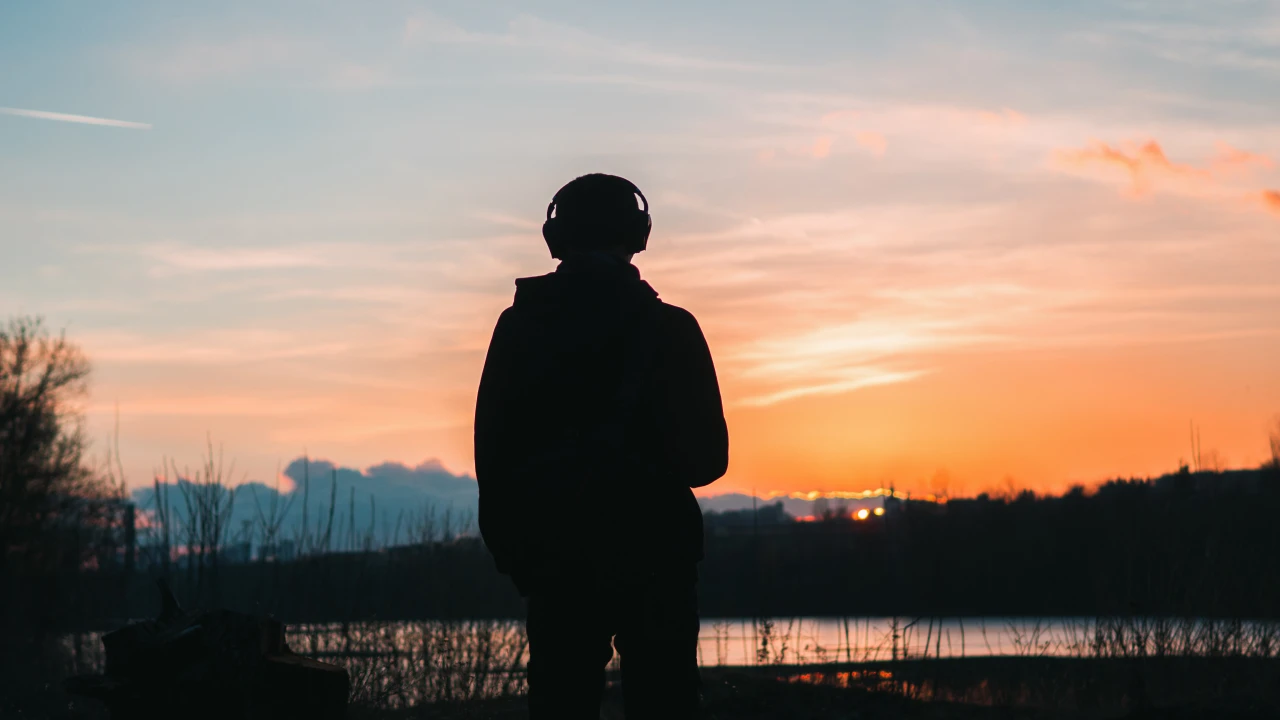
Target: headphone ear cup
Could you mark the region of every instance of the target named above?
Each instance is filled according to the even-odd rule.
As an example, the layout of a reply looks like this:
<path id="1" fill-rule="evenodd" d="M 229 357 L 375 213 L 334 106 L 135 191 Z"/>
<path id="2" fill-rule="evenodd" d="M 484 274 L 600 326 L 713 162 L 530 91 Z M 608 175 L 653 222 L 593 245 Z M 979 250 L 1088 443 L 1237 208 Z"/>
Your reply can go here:
<path id="1" fill-rule="evenodd" d="M 652 230 L 652 219 L 650 215 L 642 212 L 638 220 L 637 232 L 633 241 L 632 248 L 634 252 L 643 252 L 647 247 L 647 242 Z"/>
<path id="2" fill-rule="evenodd" d="M 551 255 L 555 259 L 564 259 L 566 249 L 563 245 L 563 238 L 556 218 L 550 218 L 544 222 L 542 229 L 542 233 Z"/>

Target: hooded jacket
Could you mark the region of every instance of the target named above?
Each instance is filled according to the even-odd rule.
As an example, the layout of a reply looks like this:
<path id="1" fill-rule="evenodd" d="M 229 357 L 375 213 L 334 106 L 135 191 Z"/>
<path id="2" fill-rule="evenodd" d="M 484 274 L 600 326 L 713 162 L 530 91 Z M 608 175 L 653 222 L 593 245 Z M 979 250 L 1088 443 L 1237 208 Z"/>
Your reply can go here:
<path id="1" fill-rule="evenodd" d="M 662 302 L 633 265 L 608 257 L 593 255 L 566 259 L 554 273 L 517 280 L 514 304 L 501 314 L 491 340 L 478 393 L 474 432 L 475 466 L 480 493 L 479 528 L 500 569 L 527 587 L 531 575 L 566 574 L 595 570 L 652 571 L 675 565 L 690 566 L 702 558 L 702 517 L 691 488 L 706 486 L 725 474 L 728 459 L 728 437 L 714 365 L 702 331 L 690 312 Z M 615 418 L 622 430 L 620 441 L 585 479 L 536 461 L 551 451 L 576 453 L 572 439 L 584 437 Z M 626 383 L 640 383 L 626 409 L 618 408 Z M 647 344 L 642 364 L 632 354 L 637 341 Z"/>

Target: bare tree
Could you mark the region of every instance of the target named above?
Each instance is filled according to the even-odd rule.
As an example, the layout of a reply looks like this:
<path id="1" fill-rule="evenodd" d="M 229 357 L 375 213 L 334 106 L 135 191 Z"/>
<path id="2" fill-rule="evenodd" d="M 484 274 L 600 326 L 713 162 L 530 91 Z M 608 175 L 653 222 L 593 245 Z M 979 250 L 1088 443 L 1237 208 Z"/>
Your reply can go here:
<path id="1" fill-rule="evenodd" d="M 1271 456 L 1271 465 L 1273 468 L 1280 469 L 1280 414 L 1273 418 L 1269 434 L 1269 440 Z"/>
<path id="2" fill-rule="evenodd" d="M 1214 473 L 1223 473 L 1226 469 L 1226 461 L 1222 453 L 1215 448 L 1211 448 L 1200 453 L 1200 470 Z"/>
<path id="3" fill-rule="evenodd" d="M 208 455 L 196 473 L 178 471 L 176 464 L 170 462 L 184 506 L 184 515 L 181 527 L 183 533 L 186 567 L 189 581 L 199 597 L 216 605 L 220 588 L 218 581 L 220 553 L 226 542 L 235 500 L 235 488 L 228 480 L 234 472 L 234 463 L 224 471 L 221 447 L 215 456 L 212 440 L 208 439 Z"/>
<path id="4" fill-rule="evenodd" d="M 1202 449 L 1200 441 L 1200 432 L 1192 420 L 1190 425 L 1190 429 L 1192 452 L 1192 468 L 1194 472 L 1198 473 L 1204 470 L 1203 464 Z"/>

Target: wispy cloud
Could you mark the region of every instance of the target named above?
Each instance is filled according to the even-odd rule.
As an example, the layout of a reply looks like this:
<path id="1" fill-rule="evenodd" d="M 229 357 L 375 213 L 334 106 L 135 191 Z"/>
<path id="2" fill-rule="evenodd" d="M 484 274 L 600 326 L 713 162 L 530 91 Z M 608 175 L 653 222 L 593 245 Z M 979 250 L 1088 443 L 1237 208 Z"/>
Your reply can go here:
<path id="1" fill-rule="evenodd" d="M 1102 30 L 1073 35 L 1076 39 L 1096 45 L 1127 45 L 1168 62 L 1200 67 L 1220 67 L 1235 70 L 1274 72 L 1280 71 L 1280 58 L 1275 54 L 1280 45 L 1280 27 L 1266 3 L 1239 3 L 1235 6 L 1242 10 L 1250 6 L 1261 13 L 1257 15 L 1247 12 L 1245 16 L 1219 13 L 1201 14 L 1175 22 L 1135 22 L 1114 24 Z"/>
<path id="2" fill-rule="evenodd" d="M 911 371 L 888 371 L 875 368 L 857 368 L 851 370 L 850 374 L 855 376 L 846 379 L 791 388 L 769 394 L 750 397 L 742 401 L 740 405 L 748 407 L 765 407 L 789 400 L 812 395 L 827 395 L 844 393 L 865 388 L 907 382 L 924 375 L 926 371 L 917 370 Z"/>
<path id="3" fill-rule="evenodd" d="M 315 42 L 288 36 L 266 35 L 257 34 L 226 39 L 206 40 L 188 37 L 171 46 L 163 47 L 130 49 L 125 58 L 135 69 L 148 76 L 166 80 L 183 82 L 261 73 L 274 70 L 308 68 L 318 65 L 324 54 Z"/>
<path id="4" fill-rule="evenodd" d="M 773 389 L 744 398 L 740 404 L 747 406 L 764 406 L 809 395 L 842 393 L 864 388 L 911 381 L 929 372 L 919 368 L 902 369 L 892 367 L 911 357 L 948 348 L 990 342 L 995 337 L 974 332 L 967 322 L 897 316 L 878 319 L 861 319 L 846 323 L 824 326 L 796 335 L 768 338 L 752 343 L 732 359 L 744 365 L 740 376 L 749 381 L 760 381 Z"/>
<path id="5" fill-rule="evenodd" d="M 329 79 L 329 83 L 334 89 L 363 90 L 398 86 L 408 84 L 407 80 L 398 77 L 385 67 L 352 63 L 344 63 L 335 69 Z"/>
<path id="6" fill-rule="evenodd" d="M 1212 202 L 1187 210 L 1172 228 L 1159 215 L 1086 213 L 1047 192 L 1027 192 L 999 204 L 945 203 L 935 199 L 897 206 L 854 199 L 828 213 L 767 214 L 728 223 L 718 230 L 681 236 L 679 261 L 646 260 L 646 273 L 678 303 L 687 303 L 705 322 L 722 368 L 728 403 L 739 406 L 769 406 L 800 398 L 840 394 L 872 387 L 913 382 L 933 372 L 947 373 L 955 356 L 966 353 L 1186 340 L 1189 333 L 1222 327 L 1221 307 L 1238 303 L 1234 294 L 1238 282 L 1212 259 L 1193 264 L 1178 260 L 1203 248 L 1198 222 L 1216 215 Z M 1270 161 L 1263 156 L 1223 146 L 1215 156 L 1189 164 L 1172 161 L 1162 151 L 1119 150 L 1121 155 L 1173 175 L 1227 182 L 1225 200 L 1243 202 L 1245 191 L 1230 184 L 1241 178 L 1247 183 Z M 1181 290 L 1192 280 L 1224 295 L 1220 302 L 1199 304 L 1161 295 L 1131 301 L 1132 312 L 1120 312 L 1121 294 L 1173 284 Z M 1230 241 L 1244 243 L 1264 232 L 1268 221 L 1241 213 L 1230 216 L 1238 228 Z M 1116 184 L 1133 182 L 1124 162 L 1088 171 Z M 1250 198 L 1256 213 L 1261 190 L 1255 187 Z M 1154 186 L 1159 192 L 1170 179 L 1160 174 Z M 1176 333 L 1167 318 L 1177 318 L 1184 326 Z M 1250 316 L 1240 321 L 1251 330 L 1256 321 Z M 1280 214 L 1279 191 L 1270 201 Z"/>
<path id="7" fill-rule="evenodd" d="M 335 264 L 332 256 L 323 256 L 313 248 L 229 248 L 217 249 L 176 246 L 155 246 L 147 249 L 147 255 L 169 270 L 190 272 L 285 269 L 294 268 L 319 267 Z"/>
<path id="8" fill-rule="evenodd" d="M 1250 169 L 1255 167 L 1269 169 L 1274 168 L 1274 161 L 1268 156 L 1239 149 L 1225 143 L 1218 143 L 1218 156 L 1213 162 L 1214 169 L 1220 172 L 1228 172 L 1239 169 Z"/>
<path id="9" fill-rule="evenodd" d="M 153 127 L 150 123 L 145 123 L 81 115 L 37 110 L 5 107 L 0 107 L 0 114 L 72 123 L 95 125 L 130 129 L 149 130 Z"/>
<path id="10" fill-rule="evenodd" d="M 124 417 L 144 417 L 148 416 L 209 418 L 214 417 L 262 417 L 275 418 L 314 413 L 334 411 L 333 403 L 328 399 L 316 397 L 294 398 L 287 403 L 264 402 L 262 395 L 233 395 L 179 394 L 175 393 L 149 397 L 131 397 L 119 402 L 98 402 L 86 407 L 86 413 L 102 416 L 111 416 L 117 412 Z M 147 360 L 143 357 L 122 357 L 125 362 Z"/>
<path id="11" fill-rule="evenodd" d="M 313 89 L 343 91 L 360 91 L 413 85 L 416 81 L 396 60 L 395 53 L 354 53 L 337 42 L 325 42 L 321 39 L 296 35 L 255 33 L 228 37 L 186 37 L 175 43 L 151 47 L 131 48 L 122 54 L 123 60 L 138 74 L 164 82 L 181 84 L 235 82 L 248 78 L 255 82 L 281 83 Z"/>
<path id="12" fill-rule="evenodd" d="M 926 155 L 935 161 L 940 154 L 992 156 L 994 152 L 1009 153 L 1042 141 L 1036 136 L 1054 132 L 1053 123 L 1047 120 L 1035 128 L 1026 114 L 1008 108 L 990 109 L 963 106 L 883 103 L 874 99 L 849 96 L 816 97 L 781 94 L 762 96 L 753 120 L 763 125 L 784 128 L 780 134 L 759 138 L 756 154 L 762 161 L 787 156 L 823 159 L 844 153 L 869 154 L 877 158 L 885 157 L 891 142 L 909 156 Z"/>
<path id="13" fill-rule="evenodd" d="M 306 336 L 295 332 L 266 329 L 238 328 L 234 329 L 214 329 L 164 337 L 147 336 L 132 332 L 108 331 L 82 333 L 81 341 L 96 361 L 108 363 L 135 364 L 212 365 L 258 363 L 265 361 L 337 356 L 352 351 L 351 343 Z"/>
<path id="14" fill-rule="evenodd" d="M 775 69 L 765 65 L 695 56 L 655 49 L 641 44 L 625 42 L 598 36 L 573 26 L 549 21 L 527 14 L 520 14 L 509 22 L 505 32 L 479 32 L 466 29 L 451 21 L 434 13 L 422 13 L 410 17 L 405 23 L 403 38 L 406 45 L 421 43 L 496 46 L 543 50 L 565 55 L 590 56 L 659 69 L 753 71 Z"/>
<path id="15" fill-rule="evenodd" d="M 217 247 L 180 242 L 167 241 L 158 243 L 122 244 L 88 244 L 77 247 L 78 251 L 86 254 L 131 256 L 148 261 L 150 275 L 157 277 L 202 273 L 274 271 L 334 268 L 402 268 L 411 263 L 423 264 L 429 259 L 409 248 L 402 248 L 392 244 L 329 242 L 306 242 L 257 247 L 247 246 L 227 246 Z"/>

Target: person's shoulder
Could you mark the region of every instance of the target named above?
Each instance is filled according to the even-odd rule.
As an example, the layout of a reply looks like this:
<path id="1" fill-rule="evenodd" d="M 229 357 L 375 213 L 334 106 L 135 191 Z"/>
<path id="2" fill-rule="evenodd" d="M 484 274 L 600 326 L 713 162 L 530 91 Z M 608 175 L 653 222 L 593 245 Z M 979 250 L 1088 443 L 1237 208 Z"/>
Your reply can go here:
<path id="1" fill-rule="evenodd" d="M 513 298 L 513 308 L 545 300 L 550 296 L 558 293 L 558 278 L 554 272 L 543 275 L 519 278 L 515 280 L 516 291 Z"/>
<path id="2" fill-rule="evenodd" d="M 691 312 L 681 307 L 659 299 L 660 300 L 656 300 L 659 310 L 658 311 L 664 319 L 675 320 L 685 322 L 691 321 L 696 322 L 696 320 Z"/>
<path id="3" fill-rule="evenodd" d="M 671 330 L 684 333 L 696 333 L 701 334 L 701 329 L 694 315 L 689 311 L 679 306 L 658 300 L 658 313 L 662 323 Z"/>

